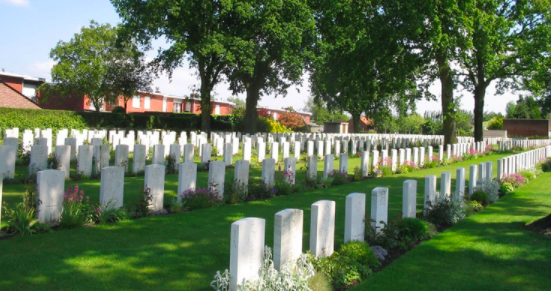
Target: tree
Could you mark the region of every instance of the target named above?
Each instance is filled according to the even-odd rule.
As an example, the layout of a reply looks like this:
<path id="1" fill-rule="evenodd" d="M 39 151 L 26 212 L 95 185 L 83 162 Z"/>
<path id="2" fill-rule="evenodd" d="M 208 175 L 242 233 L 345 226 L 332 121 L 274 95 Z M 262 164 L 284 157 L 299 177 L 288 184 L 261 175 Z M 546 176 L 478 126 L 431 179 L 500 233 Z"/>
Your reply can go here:
<path id="1" fill-rule="evenodd" d="M 524 97 L 520 96 L 516 103 L 512 101 L 507 104 L 507 113 L 506 117 L 512 119 L 542 119 L 541 110 L 538 103 L 537 104 L 536 100 L 531 96 Z"/>
<path id="2" fill-rule="evenodd" d="M 549 15 L 549 1 L 545 0 L 520 1 L 500 0 L 479 0 L 465 3 L 463 9 L 465 16 L 462 21 L 464 27 L 463 31 L 465 35 L 464 41 L 458 43 L 459 54 L 457 60 L 465 72 L 461 84 L 468 90 L 472 92 L 475 100 L 474 117 L 474 136 L 476 141 L 483 141 L 484 101 L 487 88 L 493 81 L 497 81 L 498 92 L 521 82 L 520 78 L 527 76 L 534 70 L 532 59 L 534 55 L 549 54 L 545 50 L 545 46 L 534 39 L 541 37 L 542 28 L 547 34 L 547 41 L 551 40 L 549 29 L 550 22 Z"/>
<path id="3" fill-rule="evenodd" d="M 312 113 L 312 120 L 317 124 L 322 125 L 327 122 L 334 122 L 347 121 L 351 118 L 343 112 L 338 110 L 332 112 L 328 109 L 327 109 L 326 105 L 322 103 L 316 102 L 312 96 L 306 102 L 306 104 L 303 110 Z"/>
<path id="4" fill-rule="evenodd" d="M 61 41 L 50 51 L 50 57 L 57 62 L 53 67 L 51 73 L 54 86 L 44 84 L 40 89 L 45 99 L 54 94 L 58 94 L 64 97 L 79 97 L 86 96 L 94 106 L 97 111 L 101 110 L 104 101 L 113 101 L 121 95 L 125 98 L 129 98 L 135 95 L 136 91 L 141 90 L 148 91 L 152 80 L 150 73 L 144 61 L 143 53 L 139 51 L 136 45 L 128 41 L 118 42 L 119 27 L 112 27 L 108 24 L 102 25 L 92 21 L 89 27 L 85 27 L 68 42 Z"/>
<path id="5" fill-rule="evenodd" d="M 229 11 L 224 4 L 231 6 L 231 2 L 223 2 L 214 0 L 196 1 L 174 0 L 175 1 L 155 0 L 146 1 L 136 0 L 111 0 L 123 22 L 123 28 L 128 37 L 136 38 L 147 48 L 152 48 L 152 40 L 164 37 L 168 42 L 170 47 L 160 49 L 155 61 L 158 69 L 167 71 L 171 77 L 174 69 L 180 66 L 185 59 L 189 61 L 191 67 L 197 68 L 200 81 L 199 95 L 201 96 L 201 130 L 210 134 L 211 97 L 214 86 L 220 82 L 221 74 L 231 56 L 230 51 L 227 49 L 229 45 L 227 19 Z"/>
<path id="6" fill-rule="evenodd" d="M 235 1 L 232 11 L 232 17 L 228 22 L 233 40 L 231 50 L 234 56 L 232 65 L 225 67 L 225 73 L 230 84 L 230 89 L 235 93 L 246 92 L 245 132 L 255 133 L 257 122 L 257 104 L 261 97 L 266 94 L 285 95 L 290 85 L 299 83 L 303 74 L 303 70 L 309 58 L 311 45 L 315 37 L 315 23 L 310 9 L 306 2 L 301 0 L 286 0 L 274 1 L 245 0 Z"/>
<path id="7" fill-rule="evenodd" d="M 311 90 L 316 99 L 327 103 L 328 107 L 337 108 L 349 112 L 352 116 L 355 132 L 359 131 L 359 120 L 362 113 L 370 116 L 384 108 L 390 107 L 404 98 L 418 98 L 419 96 L 414 79 L 417 64 L 415 55 L 404 50 L 402 44 L 404 27 L 385 12 L 385 1 L 339 1 L 321 0 L 316 2 L 316 16 L 318 31 L 320 40 L 316 47 L 317 56 L 312 66 L 310 80 Z"/>
<path id="8" fill-rule="evenodd" d="M 236 107 L 245 107 L 246 105 L 245 101 L 244 101 L 241 99 L 237 97 L 231 97 L 227 99 L 229 100 L 227 101 L 232 102 L 236 104 Z"/>

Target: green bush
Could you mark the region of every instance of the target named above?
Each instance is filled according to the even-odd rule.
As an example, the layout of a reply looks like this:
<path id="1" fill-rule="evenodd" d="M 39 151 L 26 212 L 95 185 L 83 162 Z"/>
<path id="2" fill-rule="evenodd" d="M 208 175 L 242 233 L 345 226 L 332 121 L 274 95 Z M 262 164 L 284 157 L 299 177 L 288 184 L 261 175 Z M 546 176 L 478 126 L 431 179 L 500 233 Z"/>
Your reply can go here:
<path id="1" fill-rule="evenodd" d="M 466 215 L 466 210 L 462 204 L 455 204 L 448 199 L 442 201 L 437 203 L 429 203 L 429 210 L 427 211 L 426 220 L 431 223 L 437 226 L 442 227 L 448 227 L 458 222 L 463 219 Z"/>
<path id="2" fill-rule="evenodd" d="M 489 198 L 487 194 L 483 191 L 477 191 L 473 193 L 471 197 L 471 201 L 476 201 L 480 203 L 481 205 L 486 206 L 489 204 Z"/>
<path id="3" fill-rule="evenodd" d="M 317 271 L 322 273 L 330 279 L 334 288 L 339 290 L 356 285 L 366 278 L 376 269 L 380 267 L 380 263 L 373 251 L 366 242 L 353 241 L 346 244 L 342 245 L 339 252 L 334 252 L 331 256 L 324 258 L 313 259 L 313 264 Z"/>
<path id="4" fill-rule="evenodd" d="M 382 231 L 376 234 L 374 230 L 370 228 L 370 236 L 369 240 L 372 245 L 378 245 L 388 250 L 398 249 L 403 250 L 408 250 L 414 247 L 417 242 L 429 239 L 435 235 L 436 235 L 436 229 L 434 225 L 426 221 L 415 218 L 397 218 L 388 223 Z"/>
<path id="5" fill-rule="evenodd" d="M 113 113 L 111 114 L 125 114 L 126 112 L 125 108 L 121 106 L 116 106 L 118 107 L 113 108 L 111 112 Z"/>
<path id="6" fill-rule="evenodd" d="M 61 129 L 83 129 L 89 127 L 86 122 L 77 112 L 58 110 L 39 110 L 29 109 L 7 108 L 2 107 L 0 110 L 0 128 L 4 129 L 17 127 L 21 132 L 26 129 L 40 128 L 41 129 L 52 128 L 54 135 Z"/>
<path id="7" fill-rule="evenodd" d="M 502 194 L 506 194 L 511 193 L 515 190 L 515 188 L 512 183 L 507 182 L 503 182 L 500 187 L 500 191 Z"/>
<path id="8" fill-rule="evenodd" d="M 503 128 L 503 118 L 501 117 L 493 117 L 488 123 L 487 129 L 490 130 L 502 130 Z"/>

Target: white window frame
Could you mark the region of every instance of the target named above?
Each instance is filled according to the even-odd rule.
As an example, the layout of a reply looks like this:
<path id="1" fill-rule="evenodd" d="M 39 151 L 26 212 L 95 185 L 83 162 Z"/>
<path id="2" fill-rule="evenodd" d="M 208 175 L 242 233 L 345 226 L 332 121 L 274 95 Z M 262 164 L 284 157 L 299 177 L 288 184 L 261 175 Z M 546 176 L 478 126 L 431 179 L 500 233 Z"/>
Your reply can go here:
<path id="1" fill-rule="evenodd" d="M 173 113 L 181 113 L 182 111 L 182 102 L 178 101 L 174 101 L 173 104 Z M 178 110 L 175 109 L 178 108 Z"/>
<path id="2" fill-rule="evenodd" d="M 186 103 L 185 101 L 185 110 L 183 111 L 187 112 L 191 112 L 192 110 L 191 102 L 187 101 Z"/>
<path id="3" fill-rule="evenodd" d="M 151 98 L 149 96 L 145 96 L 144 99 L 144 109 L 151 109 Z"/>
<path id="4" fill-rule="evenodd" d="M 219 112 L 221 112 L 221 108 L 219 104 L 216 104 L 215 107 L 215 113 L 213 114 L 218 115 L 222 114 Z"/>
<path id="5" fill-rule="evenodd" d="M 139 96 L 134 96 L 132 99 L 132 107 L 135 108 L 141 108 L 141 96 L 137 95 Z"/>

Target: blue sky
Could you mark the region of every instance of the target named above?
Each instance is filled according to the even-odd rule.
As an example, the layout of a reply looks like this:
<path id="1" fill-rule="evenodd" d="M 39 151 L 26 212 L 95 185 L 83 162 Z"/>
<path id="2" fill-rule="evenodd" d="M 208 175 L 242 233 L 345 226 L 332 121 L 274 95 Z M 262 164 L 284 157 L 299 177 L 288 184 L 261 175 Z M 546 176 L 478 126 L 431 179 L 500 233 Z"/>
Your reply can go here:
<path id="1" fill-rule="evenodd" d="M 0 0 L 0 24 L 2 28 L 0 32 L 0 70 L 13 73 L 29 75 L 36 77 L 50 78 L 50 70 L 54 63 L 49 56 L 50 50 L 61 40 L 67 41 L 84 26 L 88 26 L 91 20 L 103 23 L 117 24 L 120 20 L 109 0 Z M 181 95 L 186 95 L 190 93 L 193 86 L 198 86 L 199 82 L 194 69 L 185 65 L 175 71 L 171 82 L 166 75 L 155 81 L 154 87 L 159 87 L 162 93 Z M 309 96 L 307 76 L 304 76 L 302 86 L 289 88 L 287 97 L 264 96 L 259 105 L 277 108 L 292 106 L 296 109 L 301 109 Z M 504 112 L 507 102 L 517 99 L 518 93 L 509 92 L 502 96 L 494 96 L 495 91 L 493 87 L 488 89 L 485 109 L 491 111 Z M 417 106 L 417 112 L 440 110 L 440 101 L 420 101 Z M 472 96 L 469 92 L 457 91 L 456 95 L 463 95 L 461 102 L 461 107 L 467 110 L 472 110 L 474 105 Z M 215 88 L 215 99 L 225 100 L 233 94 L 227 89 L 227 84 L 223 83 Z M 439 84 L 435 83 L 430 90 L 439 97 Z M 156 53 L 150 52 L 149 57 L 153 58 Z M 243 100 L 245 95 L 238 95 Z"/>

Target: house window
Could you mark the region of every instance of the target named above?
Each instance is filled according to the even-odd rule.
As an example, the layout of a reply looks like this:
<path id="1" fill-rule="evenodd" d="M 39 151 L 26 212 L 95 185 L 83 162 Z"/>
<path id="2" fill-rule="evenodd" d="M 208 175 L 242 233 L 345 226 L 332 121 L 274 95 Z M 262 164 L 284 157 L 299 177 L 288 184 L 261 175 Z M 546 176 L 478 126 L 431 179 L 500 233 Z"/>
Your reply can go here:
<path id="1" fill-rule="evenodd" d="M 273 119 L 276 120 L 277 120 L 277 114 L 275 111 L 273 114 Z"/>
<path id="2" fill-rule="evenodd" d="M 185 105 L 185 111 L 187 112 L 191 112 L 191 104 L 190 102 L 186 102 Z"/>
<path id="3" fill-rule="evenodd" d="M 181 102 L 174 102 L 173 105 L 173 112 L 176 113 L 181 113 Z"/>
<path id="4" fill-rule="evenodd" d="M 220 115 L 220 105 L 215 105 L 215 113 L 216 115 Z"/>
<path id="5" fill-rule="evenodd" d="M 150 97 L 145 97 L 144 100 L 144 108 L 147 109 L 151 109 L 150 106 L 151 100 L 150 102 Z"/>
<path id="6" fill-rule="evenodd" d="M 135 108 L 141 108 L 141 97 L 139 96 L 134 96 L 132 100 L 132 107 Z"/>

